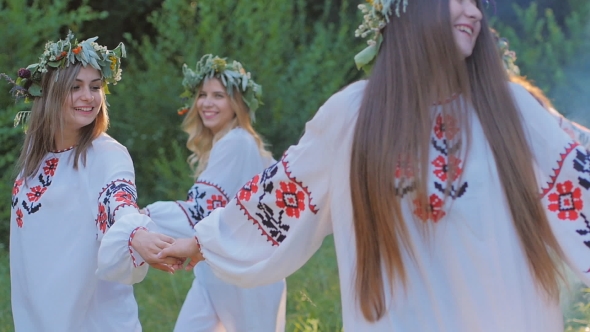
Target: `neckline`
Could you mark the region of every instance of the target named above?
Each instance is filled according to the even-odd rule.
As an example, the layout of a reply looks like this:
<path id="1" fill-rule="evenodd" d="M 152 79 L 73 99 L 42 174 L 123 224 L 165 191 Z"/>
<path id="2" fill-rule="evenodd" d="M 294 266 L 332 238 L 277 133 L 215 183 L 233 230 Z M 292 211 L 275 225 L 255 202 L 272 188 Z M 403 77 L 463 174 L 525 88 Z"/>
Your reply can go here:
<path id="1" fill-rule="evenodd" d="M 438 102 L 433 103 L 433 106 L 438 106 L 446 104 L 451 102 L 458 98 L 458 96 L 461 94 L 457 93 L 454 93 L 449 97 L 441 101 L 436 101 Z"/>
<path id="2" fill-rule="evenodd" d="M 73 145 L 65 149 L 59 150 L 51 150 L 48 152 L 55 153 L 61 153 L 66 152 L 71 150 L 75 147 L 77 146 L 75 145 Z"/>

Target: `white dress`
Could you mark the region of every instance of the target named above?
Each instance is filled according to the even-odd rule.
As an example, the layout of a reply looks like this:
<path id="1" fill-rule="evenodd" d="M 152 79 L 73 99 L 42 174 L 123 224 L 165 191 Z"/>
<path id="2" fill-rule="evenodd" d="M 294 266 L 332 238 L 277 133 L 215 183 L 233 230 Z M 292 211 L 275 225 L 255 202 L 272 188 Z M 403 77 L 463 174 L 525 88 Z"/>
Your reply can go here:
<path id="1" fill-rule="evenodd" d="M 139 227 L 149 227 L 151 220 L 146 216 L 140 214 L 136 204 L 136 193 L 132 160 L 124 147 L 104 133 L 94 141 L 87 154 L 86 167 L 79 163 L 79 170 L 73 168 L 74 149 L 48 153 L 35 176 L 25 182 L 21 177 L 17 178 L 13 190 L 10 241 L 10 261 L 12 310 L 16 332 L 68 332 L 141 331 L 137 306 L 131 284 L 140 281 L 145 276 L 148 267 L 139 256 L 135 256 L 129 244 L 131 239 L 128 232 L 125 245 L 100 242 L 113 223 L 131 219 Z M 98 265 L 97 254 L 101 245 L 113 258 L 109 265 L 103 265 L 100 274 L 96 274 Z M 101 281 L 100 276 L 113 281 Z"/>
<path id="2" fill-rule="evenodd" d="M 306 126 L 305 133 L 298 144 L 288 149 L 281 160 L 248 182 L 225 208 L 216 210 L 194 227 L 205 261 L 219 278 L 244 287 L 260 286 L 281 280 L 298 269 L 314 254 L 328 234 L 334 235 L 339 271 L 344 329 L 348 331 L 415 331 L 554 332 L 563 330 L 563 320 L 559 304 L 547 301 L 537 286 L 513 225 L 492 154 L 477 117 L 473 114 L 471 149 L 466 163 L 458 159 L 463 176 L 452 192 L 452 210 L 445 209 L 441 197 L 446 185 L 447 144 L 442 133 L 453 136 L 453 118 L 442 119 L 439 107 L 433 109 L 437 118 L 432 133 L 429 176 L 430 214 L 420 213 L 411 200 L 404 199 L 402 207 L 411 240 L 415 247 L 416 261 L 404 257 L 409 282 L 406 291 L 400 288 L 385 291 L 387 310 L 383 318 L 373 323 L 365 320 L 356 301 L 354 284 L 356 252 L 349 177 L 352 141 L 359 106 L 367 82 L 357 82 L 331 97 Z M 522 87 L 510 85 L 524 119 L 525 130 L 532 145 L 542 201 L 552 228 L 566 256 L 567 263 L 586 284 L 590 284 L 590 223 L 586 216 L 590 216 L 590 154 L 566 134 L 551 115 Z M 424 237 L 413 216 L 431 224 L 432 236 Z"/>
<path id="3" fill-rule="evenodd" d="M 181 332 L 241 331 L 274 332 L 284 331 L 285 325 L 286 297 L 286 284 L 284 278 L 280 278 L 268 285 L 252 288 L 241 288 L 223 281 L 216 277 L 207 264 L 201 263 L 194 268 L 195 278 L 180 312 L 174 331 Z M 215 209 L 226 205 L 247 180 L 274 162 L 271 158 L 266 159 L 261 156 L 254 138 L 245 130 L 238 127 L 230 131 L 213 145 L 207 166 L 190 189 L 186 201 L 161 201 L 148 205 L 145 210 L 157 226 L 154 230 L 176 238 L 193 236 L 193 226 Z M 132 230 L 135 226 L 127 226 L 127 231 Z"/>

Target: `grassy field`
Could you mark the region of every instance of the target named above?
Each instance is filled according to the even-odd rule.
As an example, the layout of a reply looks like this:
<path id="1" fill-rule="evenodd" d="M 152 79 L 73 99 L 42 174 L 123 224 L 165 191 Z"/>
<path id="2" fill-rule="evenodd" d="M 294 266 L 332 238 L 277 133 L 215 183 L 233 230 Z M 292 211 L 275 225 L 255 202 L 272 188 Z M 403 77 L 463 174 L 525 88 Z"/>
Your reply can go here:
<path id="1" fill-rule="evenodd" d="M 337 332 L 342 330 L 340 299 L 336 260 L 332 237 L 328 237 L 319 251 L 304 267 L 287 279 L 288 294 L 287 307 L 287 332 L 311 332 L 320 331 Z M 171 275 L 155 270 L 151 270 L 146 279 L 135 287 L 135 292 L 140 308 L 140 316 L 145 332 L 159 332 L 172 331 L 177 315 L 192 281 L 192 273 L 184 272 Z M 590 322 L 590 291 L 581 287 L 574 287 L 571 295 L 564 297 L 564 309 L 566 328 L 566 332 L 577 332 L 590 331 L 585 328 Z M 13 331 L 10 307 L 10 289 L 8 256 L 5 251 L 0 250 L 0 332 L 9 332 Z"/>

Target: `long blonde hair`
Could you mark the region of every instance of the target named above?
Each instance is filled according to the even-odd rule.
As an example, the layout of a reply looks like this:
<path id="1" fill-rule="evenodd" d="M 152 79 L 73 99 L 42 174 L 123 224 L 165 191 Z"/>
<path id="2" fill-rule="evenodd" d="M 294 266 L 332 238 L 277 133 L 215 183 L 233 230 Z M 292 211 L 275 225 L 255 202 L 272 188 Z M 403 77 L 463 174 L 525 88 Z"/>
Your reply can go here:
<path id="1" fill-rule="evenodd" d="M 67 102 L 67 98 L 72 98 L 71 90 L 82 66 L 81 64 L 75 64 L 58 70 L 51 68 L 43 76 L 41 84 L 43 96 L 34 98 L 30 116 L 28 117 L 27 128 L 24 143 L 17 164 L 17 171 L 26 179 L 35 175 L 40 166 L 43 159 L 47 153 L 56 150 L 55 137 L 63 132 L 64 124 L 64 117 L 63 110 Z M 103 89 L 101 88 L 102 105 L 95 120 L 90 124 L 80 129 L 79 141 L 75 147 L 73 168 L 78 169 L 80 158 L 85 166 L 86 154 L 94 139 L 107 130 L 109 122 L 109 118 Z"/>
<path id="2" fill-rule="evenodd" d="M 395 166 L 402 165 L 410 170 L 401 174 L 413 182 L 414 192 L 410 194 L 423 206 L 428 206 L 427 188 L 429 159 L 429 144 L 432 126 L 432 103 L 459 91 L 466 102 L 473 105 L 495 158 L 496 165 L 512 216 L 514 226 L 534 277 L 552 299 L 557 299 L 558 291 L 559 268 L 552 255 L 563 257 L 539 198 L 537 182 L 533 170 L 533 156 L 525 136 L 520 115 L 508 87 L 506 77 L 485 18 L 481 22 L 481 30 L 471 57 L 463 61 L 454 40 L 448 2 L 436 0 L 413 0 L 402 17 L 393 17 L 384 29 L 382 45 L 364 93 L 356 125 L 352 150 L 350 177 L 357 254 L 355 288 L 363 315 L 369 321 L 377 321 L 386 313 L 383 274 L 391 285 L 398 283 L 405 287 L 407 278 L 403 253 L 413 257 L 413 249 L 409 239 L 407 224 L 401 209 L 402 199 L 395 190 Z M 443 112 L 455 116 L 462 132 L 458 135 L 467 139 L 455 153 L 467 153 L 470 137 L 468 108 L 454 102 L 443 107 Z"/>
<path id="3" fill-rule="evenodd" d="M 271 153 L 266 148 L 262 139 L 252 126 L 248 107 L 244 102 L 240 91 L 236 89 L 227 97 L 230 98 L 230 105 L 236 116 L 219 132 L 215 136 L 210 129 L 204 126 L 201 118 L 197 109 L 197 100 L 203 85 L 201 85 L 197 90 L 196 96 L 188 113 L 182 123 L 182 129 L 189 135 L 186 145 L 188 149 L 192 152 L 187 160 L 189 164 L 194 171 L 193 175 L 195 179 L 200 175 L 207 166 L 211 149 L 215 143 L 231 130 L 237 127 L 240 127 L 247 131 L 255 140 L 259 150 L 260 155 L 264 157 L 271 157 Z M 210 79 L 219 80 L 215 77 Z"/>

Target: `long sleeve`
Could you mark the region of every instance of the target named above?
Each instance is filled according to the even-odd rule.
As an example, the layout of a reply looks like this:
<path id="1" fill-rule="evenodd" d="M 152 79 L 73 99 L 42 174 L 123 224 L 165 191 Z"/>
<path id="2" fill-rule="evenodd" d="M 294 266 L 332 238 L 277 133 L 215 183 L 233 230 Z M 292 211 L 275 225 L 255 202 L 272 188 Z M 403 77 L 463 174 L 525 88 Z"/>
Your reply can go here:
<path id="1" fill-rule="evenodd" d="M 130 244 L 137 229 L 153 227 L 153 223 L 148 216 L 140 214 L 136 203 L 137 197 L 133 164 L 131 159 L 126 149 L 111 138 L 108 142 L 103 141 L 95 142 L 88 161 L 91 176 L 89 180 L 90 194 L 95 205 L 93 207 L 97 229 L 97 240 L 101 242 L 98 254 L 98 267 L 96 273 L 99 278 L 106 280 L 129 284 L 140 282 L 147 273 L 148 266 L 138 254 L 134 252 Z"/>
<path id="2" fill-rule="evenodd" d="M 553 118 L 541 109 L 532 97 L 522 88 L 512 88 L 523 115 L 536 162 L 542 202 L 553 231 L 564 253 L 566 262 L 583 282 L 590 286 L 590 153 L 580 143 L 573 139 L 557 125 Z"/>
<path id="3" fill-rule="evenodd" d="M 562 115 L 556 110 L 551 107 L 548 111 L 558 122 L 561 128 L 573 139 L 582 145 L 585 149 L 590 149 L 590 129 L 587 128 L 575 122 L 569 120 Z"/>
<path id="4" fill-rule="evenodd" d="M 349 148 L 342 145 L 351 133 L 356 116 L 354 112 L 358 107 L 350 104 L 359 104 L 364 83 L 357 83 L 329 99 L 312 120 L 306 124 L 305 133 L 297 145 L 289 148 L 280 160 L 247 182 L 225 208 L 217 210 L 195 226 L 196 237 L 206 262 L 210 265 L 215 274 L 226 281 L 242 287 L 253 287 L 278 281 L 288 276 L 302 266 L 317 250 L 326 236 L 332 233 L 330 206 L 330 189 L 332 180 L 331 173 L 334 155 L 338 150 Z"/>
<path id="5" fill-rule="evenodd" d="M 244 129 L 236 128 L 231 131 L 214 145 L 206 168 L 189 190 L 185 201 L 159 201 L 147 206 L 146 211 L 157 226 L 154 230 L 176 238 L 193 236 L 193 226 L 219 207 L 224 207 L 244 183 L 267 166 L 265 160 L 260 154 L 255 141 Z"/>

